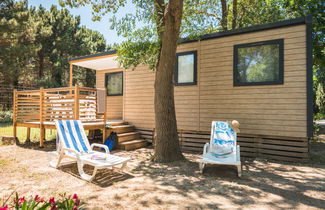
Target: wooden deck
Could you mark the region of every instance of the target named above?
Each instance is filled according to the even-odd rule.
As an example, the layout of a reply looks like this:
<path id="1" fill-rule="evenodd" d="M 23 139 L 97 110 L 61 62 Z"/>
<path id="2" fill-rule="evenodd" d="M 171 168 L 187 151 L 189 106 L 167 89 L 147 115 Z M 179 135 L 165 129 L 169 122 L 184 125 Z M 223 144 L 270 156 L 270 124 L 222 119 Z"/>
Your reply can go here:
<path id="1" fill-rule="evenodd" d="M 105 111 L 101 113 L 98 112 L 98 106 L 97 93 L 98 89 L 74 86 L 74 87 L 59 88 L 34 90 L 30 91 L 14 91 L 13 104 L 13 130 L 14 136 L 16 136 L 16 126 L 27 127 L 27 138 L 29 138 L 31 128 L 40 128 L 40 146 L 44 146 L 45 129 L 55 129 L 54 120 L 82 120 L 85 130 L 103 129 L 103 139 L 106 135 L 106 129 L 105 128 L 106 124 L 110 124 L 119 123 L 116 121 L 107 121 Z M 105 97 L 101 103 L 106 107 L 106 101 Z"/>

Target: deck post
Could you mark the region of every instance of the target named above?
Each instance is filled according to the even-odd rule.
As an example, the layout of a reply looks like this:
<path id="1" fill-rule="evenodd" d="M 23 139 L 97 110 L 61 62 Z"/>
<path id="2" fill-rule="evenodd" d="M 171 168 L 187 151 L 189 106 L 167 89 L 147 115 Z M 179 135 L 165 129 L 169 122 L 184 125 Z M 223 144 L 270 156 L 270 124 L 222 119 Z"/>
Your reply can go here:
<path id="1" fill-rule="evenodd" d="M 107 135 L 106 132 L 107 115 L 106 110 L 107 104 L 107 100 L 106 93 L 105 95 L 104 106 L 105 107 L 104 114 L 103 119 L 104 117 L 104 121 L 103 136 L 103 143 L 105 142 L 106 136 Z M 107 91 L 105 87 L 105 93 L 108 92 Z"/>
<path id="2" fill-rule="evenodd" d="M 31 129 L 30 127 L 27 127 L 27 134 L 26 137 L 27 135 L 26 140 L 28 143 L 30 141 L 30 137 Z"/>
<path id="3" fill-rule="evenodd" d="M 69 79 L 70 79 L 69 83 L 70 87 L 73 87 L 73 64 L 70 64 L 70 75 Z"/>
<path id="4" fill-rule="evenodd" d="M 17 109 L 16 104 L 16 97 L 17 91 L 15 88 L 13 91 L 13 135 L 16 139 L 17 135 L 17 129 L 16 124 L 17 126 L 16 119 L 16 114 L 17 110 L 15 109 Z"/>
<path id="5" fill-rule="evenodd" d="M 79 120 L 79 89 L 78 85 L 75 85 L 74 92 L 74 120 Z"/>
<path id="6" fill-rule="evenodd" d="M 44 113 L 43 106 L 44 93 L 44 89 L 42 86 L 40 89 L 40 147 L 43 147 L 44 145 L 45 133 L 45 129 L 43 123 L 43 111 Z"/>

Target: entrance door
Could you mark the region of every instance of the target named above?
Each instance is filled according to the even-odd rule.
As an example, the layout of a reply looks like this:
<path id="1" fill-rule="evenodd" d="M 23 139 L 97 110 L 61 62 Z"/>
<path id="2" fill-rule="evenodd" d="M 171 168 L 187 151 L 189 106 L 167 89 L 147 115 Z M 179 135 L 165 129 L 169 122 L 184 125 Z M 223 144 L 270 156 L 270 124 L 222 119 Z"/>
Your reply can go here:
<path id="1" fill-rule="evenodd" d="M 106 98 L 107 96 L 106 105 L 106 109 L 107 119 L 110 120 L 122 120 L 123 118 L 123 71 L 124 70 L 120 69 L 118 70 L 112 71 L 107 71 L 105 74 L 105 88 L 107 89 Z"/>

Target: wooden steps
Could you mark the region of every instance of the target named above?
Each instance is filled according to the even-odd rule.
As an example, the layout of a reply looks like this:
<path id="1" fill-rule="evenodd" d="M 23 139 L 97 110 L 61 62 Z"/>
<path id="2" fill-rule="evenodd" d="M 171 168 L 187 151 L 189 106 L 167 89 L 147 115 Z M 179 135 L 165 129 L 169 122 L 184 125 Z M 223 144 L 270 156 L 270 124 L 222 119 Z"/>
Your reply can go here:
<path id="1" fill-rule="evenodd" d="M 141 148 L 147 146 L 148 142 L 146 140 L 142 139 L 135 139 L 137 140 L 132 140 L 121 142 L 118 144 L 118 148 L 122 149 L 127 150 L 127 151 L 136 149 Z"/>
<path id="2" fill-rule="evenodd" d="M 128 133 L 122 133 L 118 134 L 118 141 L 119 143 L 122 142 L 130 140 L 139 139 L 140 137 L 140 133 L 138 132 L 130 132 Z"/>
<path id="3" fill-rule="evenodd" d="M 111 126 L 108 128 L 106 128 L 106 135 L 109 136 L 111 132 L 116 132 L 118 136 L 117 148 L 125 150 L 132 150 L 140 148 L 147 146 L 148 141 L 140 138 L 141 134 L 139 132 L 135 131 L 135 127 L 132 125 L 130 125 L 126 122 L 122 121 L 118 121 L 114 122 L 115 121 L 111 121 L 107 123 Z"/>
<path id="4" fill-rule="evenodd" d="M 118 125 L 116 126 L 112 126 L 108 128 L 109 133 L 111 132 L 115 132 L 119 134 L 124 133 L 133 132 L 135 129 L 136 128 L 132 125 Z"/>
<path id="5" fill-rule="evenodd" d="M 107 124 L 111 126 L 114 126 L 127 125 L 127 122 L 120 120 L 115 120 L 111 121 L 107 121 Z"/>

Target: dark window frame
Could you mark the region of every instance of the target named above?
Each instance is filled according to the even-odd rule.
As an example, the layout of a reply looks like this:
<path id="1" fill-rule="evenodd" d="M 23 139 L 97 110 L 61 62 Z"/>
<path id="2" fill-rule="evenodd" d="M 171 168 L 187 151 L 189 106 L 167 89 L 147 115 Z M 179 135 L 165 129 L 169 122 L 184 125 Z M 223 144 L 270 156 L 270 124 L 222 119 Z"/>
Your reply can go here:
<path id="1" fill-rule="evenodd" d="M 118 74 L 122 74 L 122 89 L 121 94 L 110 94 L 109 95 L 108 90 L 106 90 L 106 96 L 123 96 L 123 92 L 124 92 L 123 88 L 124 84 L 124 76 L 123 71 L 119 71 L 117 72 L 113 72 L 105 73 L 105 88 L 107 89 L 108 77 L 109 75 Z"/>
<path id="2" fill-rule="evenodd" d="M 233 68 L 233 86 L 245 86 L 266 85 L 279 85 L 284 84 L 284 39 L 276 39 L 274 40 L 269 40 L 265 41 L 248 43 L 235 45 L 234 46 Z M 279 46 L 279 76 L 278 80 L 274 81 L 256 82 L 240 82 L 237 80 L 238 74 L 237 68 L 238 60 L 238 49 L 241 48 L 259 46 L 264 45 L 268 45 L 271 44 L 278 44 Z"/>
<path id="3" fill-rule="evenodd" d="M 197 85 L 197 51 L 195 50 L 196 51 L 191 51 L 181 52 L 176 54 L 176 68 L 175 72 L 174 77 L 175 86 L 184 86 L 193 85 Z M 194 56 L 194 61 L 193 78 L 193 82 L 179 83 L 178 80 L 178 57 L 181 56 L 186 55 L 190 55 L 193 54 Z"/>

